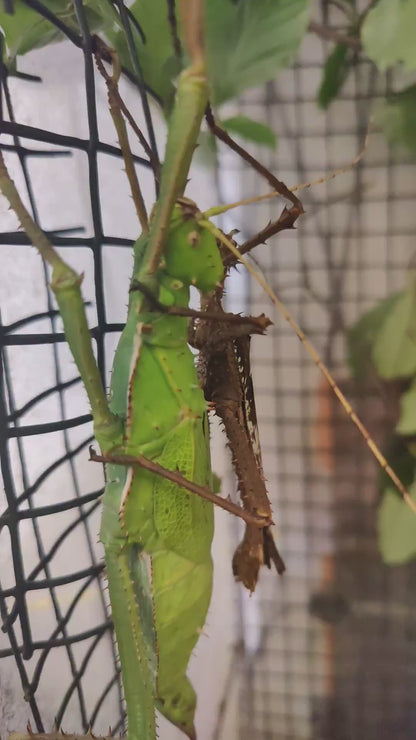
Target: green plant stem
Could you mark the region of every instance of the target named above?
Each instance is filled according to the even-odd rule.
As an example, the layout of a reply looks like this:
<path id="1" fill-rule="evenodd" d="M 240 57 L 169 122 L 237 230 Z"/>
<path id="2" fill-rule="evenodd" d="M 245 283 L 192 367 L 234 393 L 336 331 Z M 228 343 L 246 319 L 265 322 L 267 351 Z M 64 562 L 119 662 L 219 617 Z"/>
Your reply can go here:
<path id="1" fill-rule="evenodd" d="M 14 183 L 9 175 L 1 153 L 0 154 L 0 190 L 7 199 L 29 239 L 52 269 L 51 287 L 55 295 L 63 322 L 65 335 L 87 392 L 94 421 L 95 435 L 102 450 L 106 451 L 122 442 L 122 426 L 120 420 L 111 413 L 93 351 L 91 338 L 86 318 L 84 303 L 80 288 L 82 277 L 69 267 L 56 251 L 44 233 L 35 222 L 23 203 Z"/>

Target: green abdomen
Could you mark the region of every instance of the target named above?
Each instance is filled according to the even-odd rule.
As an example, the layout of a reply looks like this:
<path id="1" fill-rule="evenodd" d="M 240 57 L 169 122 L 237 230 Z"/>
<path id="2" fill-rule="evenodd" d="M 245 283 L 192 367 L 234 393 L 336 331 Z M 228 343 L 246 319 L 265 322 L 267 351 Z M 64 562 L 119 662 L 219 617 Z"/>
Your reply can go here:
<path id="1" fill-rule="evenodd" d="M 161 477 L 137 468 L 127 476 L 124 493 L 125 503 L 122 515 L 122 523 L 128 542 L 138 544 L 141 549 L 140 558 L 148 567 L 136 569 L 138 609 L 148 609 L 151 597 L 158 664 L 156 678 L 156 694 L 158 707 L 165 716 L 180 727 L 190 738 L 194 737 L 193 718 L 196 704 L 195 693 L 186 676 L 187 665 L 205 621 L 212 589 L 212 564 L 210 552 L 213 534 L 213 506 L 194 494 Z M 164 329 L 163 344 L 159 345 L 152 334 L 142 337 L 141 343 L 136 342 L 136 356 L 130 364 L 130 381 L 127 405 L 126 432 L 126 448 L 130 454 L 141 454 L 201 485 L 209 485 L 211 475 L 208 428 L 205 403 L 198 381 L 193 358 L 184 337 L 181 342 L 170 341 L 165 332 L 170 330 L 172 317 L 162 317 L 158 322 L 158 329 Z M 151 573 L 151 588 L 140 588 L 142 573 Z"/>

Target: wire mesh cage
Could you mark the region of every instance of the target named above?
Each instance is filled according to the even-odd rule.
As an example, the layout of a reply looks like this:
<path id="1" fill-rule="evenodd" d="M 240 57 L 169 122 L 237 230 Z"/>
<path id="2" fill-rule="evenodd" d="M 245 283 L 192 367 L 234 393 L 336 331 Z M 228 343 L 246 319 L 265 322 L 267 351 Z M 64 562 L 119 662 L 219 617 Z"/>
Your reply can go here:
<path id="1" fill-rule="evenodd" d="M 88 476 L 83 461 L 92 438 L 90 413 L 77 392 L 81 380 L 65 353 L 61 325 L 49 290 L 47 268 L 36 268 L 30 279 L 39 280 L 35 294 L 28 288 L 25 300 L 21 291 L 18 304 L 12 296 L 30 258 L 27 240 L 20 230 L 2 232 L 1 242 L 25 254 L 16 253 L 15 270 L 4 245 L 4 299 L 1 332 L 1 461 L 6 496 L 0 523 L 5 566 L 1 571 L 0 602 L 3 634 L 7 636 L 0 651 L 3 667 L 1 684 L 4 720 L 10 715 L 11 691 L 6 692 L 7 660 L 15 662 L 25 700 L 30 706 L 32 728 L 42 732 L 52 716 L 60 728 L 69 710 L 73 714 L 79 730 L 99 726 L 103 730 L 102 712 L 114 732 L 119 732 L 123 722 L 120 681 L 110 619 L 102 583 L 103 561 L 96 547 L 101 488 L 97 486 L 97 471 Z M 131 246 L 131 239 L 105 234 L 100 195 L 99 156 L 121 157 L 118 148 L 99 139 L 91 36 L 81 1 L 76 5 L 80 34 L 74 33 L 40 3 L 27 4 L 50 20 L 69 38 L 79 56 L 68 56 L 69 64 L 76 65 L 80 83 L 79 113 L 84 129 L 84 137 L 59 133 L 59 128 L 69 128 L 58 118 L 68 112 L 68 103 L 55 117 L 53 130 L 23 123 L 15 115 L 14 99 L 35 102 L 30 114 L 21 104 L 19 113 L 32 122 L 41 117 L 40 78 L 24 73 L 11 80 L 2 66 L 2 149 L 16 156 L 28 204 L 36 221 L 53 222 L 50 236 L 56 246 L 82 253 L 84 268 L 92 275 L 91 290 L 95 309 L 90 316 L 98 363 L 103 377 L 106 377 L 106 335 L 120 331 L 123 324 L 109 321 L 105 298 L 105 245 Z M 73 177 L 80 166 L 87 184 L 90 215 L 87 235 L 70 214 L 81 211 L 69 192 L 76 180 L 65 189 L 68 168 Z M 64 186 L 65 205 L 55 201 L 55 208 L 39 202 L 39 172 L 58 188 Z M 55 88 L 58 97 L 63 85 L 62 77 Z M 65 163 L 72 153 L 75 167 Z M 58 212 L 62 218 L 63 228 L 55 219 Z M 138 158 L 139 165 L 148 166 L 147 160 Z M 44 689 L 39 703 L 39 685 Z"/>
<path id="2" fill-rule="evenodd" d="M 311 740 L 375 737 L 397 740 L 414 736 L 416 720 L 411 692 L 415 661 L 413 565 L 391 569 L 382 564 L 376 540 L 377 471 L 364 445 L 321 382 L 317 371 L 288 327 L 272 315 L 275 325 L 268 339 L 255 339 L 252 360 L 265 469 L 278 525 L 279 542 L 289 570 L 283 580 L 266 573 L 253 599 L 234 589 L 235 627 L 231 640 L 239 646 L 224 693 L 232 697 L 223 705 L 217 737 Z M 51 718 L 63 727 L 69 715 L 79 728 L 119 734 L 123 726 L 122 694 L 97 538 L 101 484 L 84 460 L 92 436 L 89 410 L 79 392 L 80 379 L 70 362 L 44 268 L 39 269 L 27 240 L 12 219 L 10 230 L 1 232 L 0 245 L 8 265 L 2 276 L 0 453 L 5 496 L 0 515 L 0 605 L 3 633 L 0 639 L 0 732 L 17 728 L 12 694 L 21 691 L 30 708 L 30 720 L 35 730 L 50 729 Z M 118 190 L 124 203 L 127 188 L 108 163 L 121 156 L 103 114 L 105 96 L 96 90 L 90 34 L 81 1 L 75 0 L 80 33 L 67 28 L 36 0 L 24 2 L 59 26 L 70 42 L 63 58 L 79 78 L 75 97 L 66 91 L 62 65 L 55 77 L 54 95 L 69 98 L 55 117 L 39 79 L 26 71 L 11 78 L 2 66 L 2 149 L 8 153 L 33 215 L 59 247 L 84 269 L 89 316 L 99 367 L 106 382 L 116 339 L 123 325 L 124 300 L 113 278 L 115 263 L 125 276 L 126 295 L 132 238 L 123 227 L 123 212 L 110 216 L 105 206 Z M 390 152 L 375 133 L 365 157 L 352 172 L 308 192 L 303 199 L 306 212 L 295 233 L 284 233 L 258 252 L 258 261 L 272 284 L 320 350 L 343 389 L 355 403 L 376 440 L 382 442 L 392 419 L 376 387 L 362 392 L 349 381 L 345 358 L 345 328 L 380 297 L 402 285 L 412 252 L 415 224 L 412 164 Z M 265 89 L 246 95 L 237 108 L 269 122 L 279 135 L 279 148 L 266 164 L 289 184 L 310 180 L 353 159 L 363 144 L 372 101 L 393 83 L 376 81 L 372 67 L 358 58 L 340 98 L 326 114 L 317 110 L 315 99 L 326 45 L 308 35 L 294 66 Z M 259 179 L 222 148 L 217 181 L 224 201 L 260 190 Z M 241 276 L 228 299 L 233 308 L 271 312 L 259 290 Z M 249 207 L 228 223 L 246 233 L 264 225 L 274 212 L 272 205 Z M 136 113 L 150 126 L 149 137 L 156 155 L 156 141 L 143 88 L 138 86 L 144 108 Z M 147 159 L 135 157 L 150 191 L 152 184 Z M 325 22 L 335 22 L 323 1 L 316 10 Z M 50 57 L 38 56 L 40 69 L 50 77 Z M 65 197 L 65 208 L 50 193 L 52 183 Z M 238 526 L 231 522 L 228 535 L 236 542 Z"/>
<path id="3" fill-rule="evenodd" d="M 261 337 L 253 340 L 253 369 L 263 454 L 282 549 L 289 571 L 278 586 L 267 576 L 260 585 L 258 612 L 250 606 L 242 609 L 242 629 L 249 647 L 241 683 L 239 738 L 406 738 L 415 735 L 415 716 L 411 690 L 415 664 L 413 564 L 393 568 L 383 564 L 378 547 L 376 528 L 380 473 L 361 438 L 291 330 L 278 316 L 268 345 Z M 406 271 L 413 260 L 414 208 L 413 162 L 406 156 L 388 149 L 382 134 L 374 132 L 363 160 L 350 172 L 306 191 L 301 198 L 307 214 L 298 222 L 296 232 L 280 234 L 255 254 L 268 280 L 304 329 L 376 440 L 382 446 L 394 426 L 397 410 L 377 386 L 358 388 L 350 378 L 346 360 L 346 330 L 379 299 L 404 286 Z M 279 148 L 266 164 L 289 184 L 308 182 L 352 160 L 362 148 L 373 104 L 395 86 L 392 77 L 380 80 L 369 63 L 357 57 L 353 73 L 326 115 L 316 107 L 316 92 L 327 53 L 325 43 L 308 35 L 294 66 L 264 90 L 245 97 L 238 110 L 254 117 L 262 116 L 279 133 Z M 256 176 L 223 153 L 223 189 L 238 188 L 243 180 L 246 196 L 259 190 Z M 273 203 L 265 207 L 248 207 L 237 225 L 244 234 L 273 218 Z M 248 287 L 248 311 L 271 313 L 268 302 L 256 286 Z M 338 11 L 322 3 L 320 21 L 336 28 Z"/>

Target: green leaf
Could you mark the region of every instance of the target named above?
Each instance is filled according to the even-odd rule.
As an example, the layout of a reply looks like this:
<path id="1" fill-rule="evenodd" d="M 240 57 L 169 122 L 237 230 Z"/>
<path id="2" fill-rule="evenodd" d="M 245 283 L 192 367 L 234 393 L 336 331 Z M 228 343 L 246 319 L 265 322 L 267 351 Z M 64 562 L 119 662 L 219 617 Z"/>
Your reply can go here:
<path id="1" fill-rule="evenodd" d="M 401 435 L 406 436 L 411 436 L 416 435 L 416 379 L 414 379 L 408 390 L 401 395 L 400 404 L 401 411 L 398 423 L 396 427 L 396 432 Z"/>
<path id="2" fill-rule="evenodd" d="M 173 82 L 180 70 L 180 66 L 173 49 L 171 31 L 169 26 L 166 5 L 166 0 L 136 0 L 129 8 L 143 30 L 145 38 L 145 43 L 136 29 L 134 32 L 134 39 L 144 80 L 146 84 L 160 101 L 167 112 L 170 108 L 174 98 L 175 90 Z M 105 34 L 118 52 L 123 65 L 132 72 L 134 72 L 124 32 L 122 30 Z"/>
<path id="3" fill-rule="evenodd" d="M 215 167 L 218 163 L 217 152 L 217 145 L 215 136 L 209 131 L 200 131 L 198 138 L 198 144 L 195 153 L 195 159 L 200 165 L 211 168 Z"/>
<path id="4" fill-rule="evenodd" d="M 392 565 L 404 564 L 416 556 L 416 515 L 395 489 L 387 487 L 383 495 L 383 499 L 378 511 L 378 541 L 384 563 Z M 416 505 L 416 484 L 412 484 L 409 490 L 411 497 Z"/>
<path id="5" fill-rule="evenodd" d="M 380 0 L 377 4 L 367 15 L 362 26 L 361 35 L 364 51 L 377 66 L 381 72 L 401 61 L 408 70 L 416 69 L 416 45 L 415 40 L 416 18 L 416 0 Z"/>
<path id="6" fill-rule="evenodd" d="M 389 438 L 388 443 L 383 451 L 386 458 L 406 489 L 409 489 L 415 481 L 415 455 L 410 448 L 409 441 L 404 439 L 393 432 Z M 399 492 L 395 489 L 389 476 L 385 469 L 380 469 L 378 491 L 384 491 L 392 487 L 400 498 Z"/>
<path id="7" fill-rule="evenodd" d="M 382 129 L 387 139 L 392 145 L 407 149 L 416 156 L 416 84 L 399 92 L 389 96 L 379 107 L 375 115 L 375 121 Z"/>
<path id="8" fill-rule="evenodd" d="M 347 46 L 341 43 L 336 45 L 334 49 L 325 62 L 321 84 L 318 94 L 318 105 L 322 108 L 326 109 L 332 101 L 336 98 L 348 76 L 354 56 L 353 51 Z"/>
<path id="9" fill-rule="evenodd" d="M 275 149 L 277 144 L 277 137 L 273 130 L 265 124 L 251 119 L 243 115 L 238 115 L 221 121 L 221 125 L 227 132 L 237 135 L 246 140 L 250 141 Z"/>
<path id="10" fill-rule="evenodd" d="M 206 40 L 208 75 L 212 91 L 211 97 L 214 106 L 235 97 L 245 90 L 262 84 L 273 79 L 278 69 L 288 65 L 296 52 L 307 27 L 309 12 L 309 0 L 240 0 L 236 3 L 232 0 L 208 0 L 206 11 L 206 23 L 207 33 Z"/>
<path id="11" fill-rule="evenodd" d="M 51 23 L 34 10 L 19 0 L 13 0 L 14 13 L 10 15 L 0 10 L 0 26 L 6 42 L 6 55 L 8 63 L 13 63 L 17 55 L 22 55 L 34 49 L 42 47 L 65 38 L 64 34 Z M 111 26 L 116 22 L 118 16 L 111 4 L 105 0 L 89 0 L 84 3 L 88 23 L 91 31 L 98 31 Z M 67 0 L 43 0 L 43 4 L 50 10 L 62 21 L 73 30 L 79 33 L 79 28 L 73 5 Z"/>
<path id="12" fill-rule="evenodd" d="M 414 280 L 407 290 L 400 294 L 392 309 L 381 325 L 378 332 L 372 355 L 375 366 L 379 375 L 386 380 L 403 377 L 408 377 L 416 373 L 416 285 Z"/>
<path id="13" fill-rule="evenodd" d="M 363 314 L 355 325 L 349 330 L 347 340 L 348 363 L 352 374 L 355 379 L 362 381 L 369 378 L 374 372 L 374 362 L 372 356 L 373 348 L 379 332 L 385 321 L 402 295 L 402 291 L 390 295 L 385 299 L 379 302 L 375 307 Z"/>
<path id="14" fill-rule="evenodd" d="M 33 49 L 38 48 L 63 38 L 62 34 L 55 26 L 29 7 L 17 0 L 14 4 L 14 13 L 10 15 L 0 10 L 0 26 L 5 39 L 7 50 L 7 60 L 12 62 L 18 54 L 24 54 Z M 46 6 L 60 17 L 64 22 L 73 27 L 74 14 L 69 14 L 69 6 L 66 0 L 55 0 L 55 2 L 45 2 Z"/>

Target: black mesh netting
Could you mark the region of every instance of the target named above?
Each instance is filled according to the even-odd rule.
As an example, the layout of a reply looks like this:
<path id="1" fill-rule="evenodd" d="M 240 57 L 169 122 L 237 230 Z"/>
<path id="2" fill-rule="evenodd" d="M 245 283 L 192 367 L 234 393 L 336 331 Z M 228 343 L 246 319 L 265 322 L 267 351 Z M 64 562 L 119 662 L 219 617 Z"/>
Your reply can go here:
<path id="1" fill-rule="evenodd" d="M 287 326 L 275 315 L 275 325 L 268 338 L 253 341 L 253 365 L 265 467 L 278 526 L 279 544 L 289 570 L 281 581 L 273 574 L 264 576 L 256 598 L 237 598 L 239 650 L 227 689 L 226 716 L 236 710 L 231 697 L 239 694 L 238 729 L 226 718 L 220 737 L 305 740 L 406 740 L 416 734 L 416 719 L 412 695 L 416 661 L 413 567 L 383 567 L 376 543 L 377 470 L 364 444 L 324 387 L 313 364 Z M 47 287 L 47 271 L 37 272 L 38 288 L 32 303 L 21 300 L 24 280 L 22 257 L 16 257 L 16 267 L 2 273 L 5 317 L 9 298 L 12 319 L 0 324 L 1 363 L 0 422 L 1 464 L 6 496 L 0 516 L 0 605 L 3 635 L 0 639 L 0 708 L 7 717 L 3 666 L 19 679 L 34 729 L 42 731 L 51 709 L 44 696 L 54 695 L 53 715 L 63 727 L 68 713 L 79 718 L 79 729 L 102 727 L 102 716 L 112 715 L 112 732 L 119 733 L 123 722 L 122 697 L 102 576 L 103 565 L 96 548 L 100 493 L 84 463 L 91 437 L 90 416 L 76 394 L 80 381 L 66 354 L 60 321 Z M 348 378 L 345 362 L 345 328 L 379 298 L 402 286 L 411 257 L 416 223 L 414 165 L 388 151 L 381 135 L 373 134 L 366 157 L 352 172 L 304 194 L 305 213 L 295 233 L 284 233 L 256 255 L 268 278 L 311 337 L 378 441 L 382 440 L 390 416 L 376 388 L 360 394 Z M 15 110 L 28 89 L 41 91 L 43 83 L 27 74 L 10 80 L 2 68 L 2 148 L 20 164 L 20 188 L 42 227 L 51 220 L 39 217 L 38 200 L 43 183 L 39 174 L 81 156 L 89 194 L 88 211 L 93 228 L 86 233 L 68 215 L 49 230 L 54 245 L 82 253 L 95 286 L 89 311 L 98 360 L 104 379 L 111 361 L 108 350 L 120 329 L 105 299 L 105 255 L 129 246 L 132 241 L 106 229 L 100 201 L 99 157 L 120 155 L 116 147 L 100 141 L 91 42 L 80 0 L 74 0 L 80 24 L 79 34 L 62 27 L 82 59 L 86 129 L 82 138 L 21 124 Z M 327 114 L 317 110 L 315 98 L 327 46 L 315 37 L 307 36 L 295 66 L 279 75 L 278 82 L 245 97 L 239 108 L 258 120 L 266 119 L 280 136 L 277 154 L 258 154 L 289 185 L 313 178 L 352 159 L 362 146 L 372 102 L 392 85 L 391 78 L 380 83 L 370 65 L 358 58 L 340 97 Z M 245 195 L 268 189 L 230 154 L 222 150 L 218 184 L 231 201 L 243 182 Z M 229 223 L 251 233 L 275 213 L 273 204 L 249 208 Z M 18 229 L 0 234 L 1 249 L 24 253 L 30 280 L 31 258 L 27 240 Z M 272 312 L 257 288 L 245 282 L 245 302 L 252 312 Z M 337 24 L 324 1 L 314 9 L 324 23 Z M 36 0 L 24 1 L 45 16 L 47 10 Z M 23 367 L 29 366 L 34 380 L 25 387 Z M 150 126 L 149 109 L 142 113 Z"/>
<path id="2" fill-rule="evenodd" d="M 39 310 L 28 314 L 24 291 L 20 293 L 20 302 L 14 322 L 0 324 L 1 350 L 1 464 L 6 498 L 0 518 L 1 550 L 6 565 L 1 570 L 0 597 L 2 629 L 8 639 L 1 642 L 0 656 L 4 661 L 13 658 L 25 699 L 29 704 L 33 730 L 44 731 L 44 716 L 53 716 L 60 728 L 69 709 L 83 731 L 100 724 L 100 712 L 112 701 L 112 732 L 118 733 L 122 726 L 121 689 L 110 620 L 102 583 L 103 562 L 96 549 L 100 490 L 93 490 L 80 467 L 92 440 L 89 413 L 77 414 L 77 400 L 71 393 L 81 383 L 75 368 L 62 357 L 63 333 L 48 286 L 48 274 L 45 265 L 42 273 L 37 273 Z M 21 170 L 20 187 L 35 219 L 39 221 L 36 193 L 31 181 L 35 158 L 48 172 L 48 163 L 58 160 L 62 171 L 70 154 L 82 152 L 86 160 L 92 228 L 90 236 L 82 236 L 82 229 L 65 213 L 65 228 L 55 227 L 50 237 L 55 246 L 86 250 L 93 261 L 95 324 L 92 329 L 98 363 L 104 378 L 106 371 L 105 335 L 122 330 L 122 325 L 108 322 L 104 297 L 103 246 L 131 246 L 131 239 L 105 234 L 101 209 L 98 159 L 100 154 L 120 157 L 117 147 L 99 141 L 92 43 L 81 2 L 75 2 L 80 34 L 70 31 L 41 4 L 34 1 L 26 4 L 56 24 L 79 50 L 83 60 L 84 93 L 82 104 L 86 109 L 87 129 L 85 139 L 19 123 L 10 89 L 17 78 L 22 86 L 15 88 L 17 101 L 27 95 L 27 86 L 41 86 L 41 79 L 27 74 L 16 74 L 10 86 L 6 69 L 2 67 L 2 150 L 16 154 Z M 11 297 L 23 275 L 4 261 L 3 279 L 7 297 Z M 29 243 L 21 230 L 1 233 L 1 245 L 13 245 L 16 250 Z M 33 372 L 33 382 L 25 389 L 18 372 L 28 362 Z M 4 717 L 12 700 L 0 675 Z M 38 701 L 38 690 L 43 681 L 43 706 Z M 30 443 L 42 434 L 43 448 Z M 111 671 L 99 668 L 104 658 Z M 147 168 L 147 161 L 136 156 L 136 161 Z M 30 423 L 31 418 L 47 420 Z"/>

